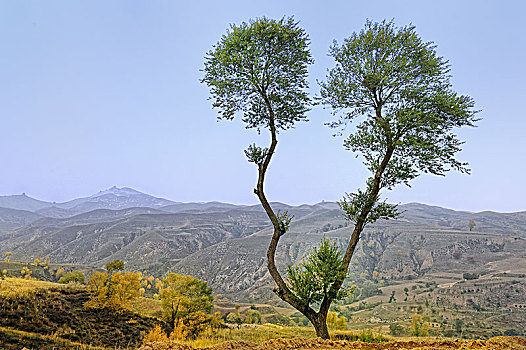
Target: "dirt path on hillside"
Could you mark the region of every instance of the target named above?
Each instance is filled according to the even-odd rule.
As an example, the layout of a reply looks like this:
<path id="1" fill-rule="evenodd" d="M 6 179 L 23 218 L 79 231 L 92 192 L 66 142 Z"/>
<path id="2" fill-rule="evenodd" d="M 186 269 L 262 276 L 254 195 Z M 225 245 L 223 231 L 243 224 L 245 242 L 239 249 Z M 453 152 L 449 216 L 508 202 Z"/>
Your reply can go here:
<path id="1" fill-rule="evenodd" d="M 283 350 L 287 349 L 306 350 L 312 350 L 316 349 L 325 350 L 329 350 L 333 349 L 340 350 L 346 349 L 347 350 L 389 350 L 393 349 L 400 350 L 432 350 L 436 349 L 443 350 L 463 349 L 492 350 L 510 349 L 517 350 L 526 350 L 526 338 L 518 337 L 505 337 L 501 336 L 492 338 L 486 341 L 482 340 L 422 340 L 394 341 L 378 344 L 366 343 L 359 341 L 350 342 L 348 341 L 341 341 L 323 340 L 319 338 L 308 339 L 302 338 L 287 339 L 283 338 L 279 339 L 273 339 L 260 344 L 249 342 L 240 341 L 236 342 L 230 341 L 204 348 L 210 350 Z M 175 343 L 154 342 L 140 348 L 139 350 L 195 350 L 197 349 L 187 345 Z"/>

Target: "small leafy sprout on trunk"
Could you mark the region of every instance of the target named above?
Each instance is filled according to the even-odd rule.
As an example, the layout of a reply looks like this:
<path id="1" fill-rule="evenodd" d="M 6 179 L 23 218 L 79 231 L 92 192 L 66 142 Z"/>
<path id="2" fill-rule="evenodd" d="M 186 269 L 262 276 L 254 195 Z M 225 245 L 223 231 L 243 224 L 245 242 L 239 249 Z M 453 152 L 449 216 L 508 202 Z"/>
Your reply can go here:
<path id="1" fill-rule="evenodd" d="M 249 162 L 256 163 L 254 164 L 259 165 L 263 163 L 268 154 L 268 148 L 263 148 L 259 147 L 254 144 L 253 145 L 249 145 L 249 147 L 244 151 L 246 156 L 247 157 Z"/>
<path id="2" fill-rule="evenodd" d="M 308 252 L 301 263 L 295 266 L 288 265 L 287 270 L 289 287 L 293 293 L 307 305 L 311 305 L 321 302 L 324 297 L 327 298 L 333 284 L 338 280 L 346 277 L 346 271 L 342 266 L 342 253 L 336 243 L 324 237 L 318 247 L 314 247 L 312 251 Z M 335 300 L 341 300 L 348 296 L 350 290 L 342 287 L 334 299 Z"/>
<path id="3" fill-rule="evenodd" d="M 387 220 L 400 218 L 401 214 L 398 209 L 398 205 L 389 204 L 384 201 L 382 202 L 379 201 L 379 196 L 372 196 L 371 193 L 372 189 L 369 185 L 367 191 L 358 190 L 357 193 L 346 193 L 344 197 L 339 201 L 337 203 L 344 212 L 345 218 L 349 221 L 355 223 L 362 221 L 365 223 L 373 223 L 381 219 Z M 366 205 L 372 207 L 366 218 L 360 216 L 364 214 L 362 210 Z"/>
<path id="4" fill-rule="evenodd" d="M 279 209 L 276 214 L 277 220 L 279 224 L 279 228 L 282 235 L 289 231 L 290 225 L 291 222 L 294 217 L 294 215 L 289 214 L 288 211 L 283 211 L 282 213 Z"/>

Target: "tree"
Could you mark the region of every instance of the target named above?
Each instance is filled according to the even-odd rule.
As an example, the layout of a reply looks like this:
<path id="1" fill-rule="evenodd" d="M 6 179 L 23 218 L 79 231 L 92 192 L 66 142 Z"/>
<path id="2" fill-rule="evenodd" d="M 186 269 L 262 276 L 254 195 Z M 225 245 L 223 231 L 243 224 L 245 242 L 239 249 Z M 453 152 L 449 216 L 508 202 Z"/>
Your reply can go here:
<path id="1" fill-rule="evenodd" d="M 58 279 L 65 274 L 65 270 L 62 268 L 58 268 L 55 272 L 55 277 Z"/>
<path id="2" fill-rule="evenodd" d="M 245 318 L 244 322 L 248 324 L 261 324 L 261 315 L 259 311 L 251 309 L 248 309 L 245 314 Z"/>
<path id="3" fill-rule="evenodd" d="M 61 283 L 66 284 L 72 282 L 84 283 L 85 281 L 85 275 L 81 272 L 77 270 L 74 270 L 74 271 L 67 273 L 61 277 L 58 281 L 58 283 Z"/>
<path id="4" fill-rule="evenodd" d="M 309 43 L 308 36 L 293 18 L 284 18 L 278 21 L 265 18 L 260 18 L 231 28 L 205 57 L 204 77 L 201 81 L 209 86 L 213 100 L 213 106 L 219 110 L 219 119 L 232 120 L 236 113 L 240 113 L 247 128 L 266 129 L 270 135 L 270 147 L 249 146 L 245 153 L 249 161 L 257 165 L 258 175 L 257 184 L 254 191 L 271 222 L 273 227 L 273 234 L 267 252 L 267 267 L 276 284 L 275 293 L 307 317 L 315 327 L 318 336 L 329 338 L 326 322 L 328 307 L 324 307 L 317 311 L 309 304 L 310 299 L 304 300 L 291 290 L 276 267 L 275 258 L 276 249 L 280 238 L 288 231 L 292 218 L 287 212 L 275 212 L 270 205 L 264 192 L 264 182 L 267 171 L 278 144 L 277 134 L 291 128 L 298 122 L 306 120 L 306 112 L 310 109 L 311 102 L 306 91 L 307 85 L 307 68 L 313 61 L 308 47 Z"/>
<path id="5" fill-rule="evenodd" d="M 394 301 L 396 301 L 395 294 L 395 290 L 393 290 L 390 297 L 388 302 L 390 303 Z"/>
<path id="6" fill-rule="evenodd" d="M 336 329 L 339 330 L 345 330 L 347 328 L 347 324 L 345 316 L 341 315 L 337 320 L 336 325 Z"/>
<path id="7" fill-rule="evenodd" d="M 460 335 L 462 332 L 462 328 L 464 324 L 464 323 L 462 319 L 455 319 L 455 324 L 454 322 L 456 332 Z"/>
<path id="8" fill-rule="evenodd" d="M 140 277 L 138 273 L 123 273 L 119 272 L 112 275 L 111 290 L 105 306 L 116 309 L 124 308 L 128 308 L 130 303 L 134 300 L 138 298 L 140 294 L 138 290 L 141 287 L 140 282 Z M 108 279 L 108 290 L 110 285 Z"/>
<path id="9" fill-rule="evenodd" d="M 476 225 L 476 222 L 474 220 L 470 219 L 468 225 L 470 233 Z"/>
<path id="10" fill-rule="evenodd" d="M 412 321 L 410 329 L 411 335 L 414 336 L 420 337 L 421 336 L 428 336 L 429 327 L 429 323 L 427 322 L 423 322 L 422 317 L 423 316 L 419 315 L 416 314 L 412 316 Z"/>
<path id="11" fill-rule="evenodd" d="M 401 325 L 397 324 L 390 324 L 389 327 L 390 331 L 393 336 L 399 336 L 401 335 L 403 331 L 403 327 Z"/>
<path id="12" fill-rule="evenodd" d="M 243 323 L 243 319 L 239 313 L 239 312 L 235 311 L 237 312 L 230 312 L 226 317 L 226 322 L 229 323 L 236 324 L 239 326 Z"/>
<path id="13" fill-rule="evenodd" d="M 26 279 L 31 279 L 31 276 L 32 272 L 28 267 L 24 266 L 21 271 L 21 276 Z"/>
<path id="14" fill-rule="evenodd" d="M 92 293 L 90 300 L 85 305 L 92 308 L 101 308 L 124 309 L 128 308 L 130 303 L 139 296 L 138 289 L 141 287 L 139 274 L 135 273 L 113 273 L 111 283 L 110 282 L 108 273 L 98 272 L 94 272 L 89 279 L 88 284 Z"/>
<path id="15" fill-rule="evenodd" d="M 332 329 L 332 330 L 336 329 L 336 326 L 338 318 L 338 314 L 337 312 L 333 312 L 329 311 L 327 317 L 327 322 L 328 328 Z"/>
<path id="16" fill-rule="evenodd" d="M 191 314 L 199 312 L 209 314 L 213 308 L 213 303 L 212 288 L 208 287 L 207 283 L 191 276 L 171 273 L 163 279 L 160 293 L 162 310 L 162 316 L 165 322 L 167 322 L 172 331 L 177 327 L 180 320 Z"/>
<path id="17" fill-rule="evenodd" d="M 330 125 L 343 133 L 347 124 L 360 119 L 353 132 L 344 140 L 344 147 L 351 151 L 360 153 L 367 168 L 371 174 L 366 183 L 365 189 L 346 195 L 339 203 L 345 214 L 346 219 L 354 224 L 342 263 L 343 269 L 347 271 L 364 226 L 380 219 L 395 219 L 401 216 L 396 206 L 380 200 L 380 190 L 385 189 L 389 190 L 399 184 L 407 184 L 423 172 L 441 176 L 452 170 L 469 173 L 468 165 L 457 160 L 454 155 L 461 150 L 462 143 L 452 130 L 464 126 L 473 126 L 476 121 L 473 101 L 470 97 L 459 95 L 452 90 L 449 75 L 450 69 L 447 61 L 438 55 L 432 42 L 423 42 L 412 25 L 398 28 L 391 22 L 374 23 L 368 20 L 363 30 L 350 36 L 341 46 L 334 42 L 329 51 L 337 65 L 329 71 L 325 82 L 321 83 L 320 103 L 330 106 L 339 118 Z M 344 281 L 341 277 L 331 288 L 327 299 L 322 302 L 330 304 L 337 294 Z"/>
<path id="18" fill-rule="evenodd" d="M 170 335 L 170 340 L 177 339 L 195 339 L 199 334 L 203 332 L 211 326 L 211 321 L 213 317 L 200 311 L 187 314 L 177 325 Z"/>
<path id="19" fill-rule="evenodd" d="M 466 280 L 472 280 L 477 279 L 481 276 L 477 273 L 471 273 L 465 272 L 467 273 L 463 273 L 463 278 Z"/>
<path id="20" fill-rule="evenodd" d="M 12 255 L 12 252 L 6 252 L 5 255 L 4 261 L 7 262 L 11 261 L 10 260 L 10 256 Z"/>
<path id="21" fill-rule="evenodd" d="M 109 274 L 97 271 L 93 273 L 92 274 L 88 280 L 88 284 L 91 290 L 97 295 L 99 299 L 104 299 L 107 295 L 107 291 L 105 288 L 107 284 L 108 279 L 108 275 Z"/>
<path id="22" fill-rule="evenodd" d="M 124 262 L 120 260 L 117 259 L 106 264 L 107 273 L 108 277 L 106 285 L 107 296 L 107 300 L 111 299 L 112 291 L 112 283 L 113 285 L 112 279 L 113 273 L 116 271 L 120 271 L 124 270 Z"/>
<path id="23" fill-rule="evenodd" d="M 48 269 L 50 264 L 50 260 L 49 256 L 47 256 L 44 263 L 41 263 L 41 264 L 44 268 L 46 270 Z"/>
<path id="24" fill-rule="evenodd" d="M 167 336 L 162 329 L 163 328 L 159 325 L 155 325 L 145 337 L 144 337 L 142 345 L 145 346 L 149 343 L 152 342 L 165 342 L 169 341 Z"/>
<path id="25" fill-rule="evenodd" d="M 362 283 L 361 288 L 360 295 L 360 299 L 364 299 L 372 296 L 381 294 L 383 292 L 379 289 L 379 285 L 371 281 L 367 280 L 366 280 Z"/>
<path id="26" fill-rule="evenodd" d="M 106 267 L 108 275 L 110 278 L 111 280 L 111 276 L 113 272 L 118 271 L 122 271 L 124 268 L 124 262 L 120 260 L 117 259 L 106 264 Z"/>

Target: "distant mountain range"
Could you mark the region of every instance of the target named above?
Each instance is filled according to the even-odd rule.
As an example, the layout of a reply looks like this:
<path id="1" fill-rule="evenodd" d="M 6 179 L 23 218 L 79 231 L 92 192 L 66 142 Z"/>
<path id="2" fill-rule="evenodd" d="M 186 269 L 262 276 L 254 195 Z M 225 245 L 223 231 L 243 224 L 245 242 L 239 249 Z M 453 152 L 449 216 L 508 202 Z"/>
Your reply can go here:
<path id="1" fill-rule="evenodd" d="M 41 201 L 30 197 L 25 194 L 8 196 L 0 196 L 0 207 L 35 212 L 42 215 L 52 217 L 65 217 L 98 209 L 109 209 L 116 210 L 134 207 L 144 207 L 159 208 L 165 206 L 173 205 L 178 203 L 146 194 L 127 187 L 119 188 L 115 186 L 97 193 L 89 197 L 80 198 L 61 203 L 49 202 Z"/>
<path id="2" fill-rule="evenodd" d="M 122 259 L 130 270 L 146 270 L 160 277 L 171 271 L 190 274 L 208 281 L 217 293 L 245 300 L 267 300 L 272 297 L 271 288 L 272 282 L 266 269 L 266 251 L 271 231 L 268 219 L 259 205 L 245 206 L 218 202 L 200 203 L 181 203 L 151 196 L 133 189 L 112 187 L 91 196 L 62 203 L 44 202 L 22 195 L 0 197 L 0 258 L 8 251 L 13 252 L 12 260 L 32 260 L 37 256 L 49 256 L 52 262 L 88 264 L 99 267 L 115 259 Z M 353 260 L 352 272 L 356 274 L 370 274 L 374 271 L 394 279 L 429 274 L 475 272 L 483 273 L 491 269 L 492 263 L 513 258 L 526 259 L 526 212 L 510 213 L 481 212 L 477 213 L 457 211 L 415 203 L 402 205 L 403 215 L 402 219 L 379 222 L 366 228 Z M 312 205 L 291 206 L 281 203 L 270 203 L 276 209 L 287 210 L 295 216 L 290 231 L 283 237 L 278 248 L 277 259 L 281 268 L 296 262 L 324 236 L 334 239 L 343 247 L 349 238 L 350 227 L 336 203 L 323 202 Z M 469 220 L 474 220 L 476 225 L 472 232 L 468 227 Z"/>

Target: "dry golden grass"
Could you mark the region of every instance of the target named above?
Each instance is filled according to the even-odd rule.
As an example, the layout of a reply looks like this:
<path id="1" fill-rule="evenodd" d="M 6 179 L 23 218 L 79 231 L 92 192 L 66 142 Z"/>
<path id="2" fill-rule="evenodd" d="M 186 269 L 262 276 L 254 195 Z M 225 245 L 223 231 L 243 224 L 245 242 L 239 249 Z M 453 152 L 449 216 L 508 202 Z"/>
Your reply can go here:
<path id="1" fill-rule="evenodd" d="M 33 279 L 25 279 L 13 277 L 7 277 L 3 280 L 0 279 L 0 296 L 5 297 L 9 297 L 26 294 L 34 291 L 38 289 L 55 288 L 64 288 L 66 285 L 46 281 L 42 281 Z"/>
<path id="2" fill-rule="evenodd" d="M 47 340 L 51 342 L 56 343 L 58 349 L 67 347 L 69 349 L 73 348 L 77 349 L 88 350 L 107 350 L 108 348 L 93 346 L 72 341 L 64 339 L 59 338 L 53 335 L 43 335 L 35 333 L 28 332 L 20 330 L 11 329 L 11 328 L 0 327 L 0 333 L 5 333 L 5 334 L 18 337 L 20 339 L 36 339 Z"/>
<path id="3" fill-rule="evenodd" d="M 11 297 L 23 295 L 33 292 L 40 289 L 58 288 L 63 289 L 87 289 L 86 285 L 79 283 L 60 284 L 58 283 L 33 279 L 28 279 L 13 277 L 6 277 L 4 280 L 0 279 L 0 297 Z"/>
<path id="4" fill-rule="evenodd" d="M 240 341 L 258 343 L 262 343 L 271 339 L 284 338 L 290 339 L 295 338 L 317 338 L 313 327 L 291 327 L 268 324 L 262 325 L 242 325 L 238 328 L 237 326 L 233 326 L 223 329 L 209 329 L 199 336 L 198 339 L 181 342 L 196 348 L 201 348 L 210 346 L 228 341 Z M 391 339 L 380 334 L 376 334 L 369 330 L 360 332 L 346 330 L 348 331 L 335 331 L 330 333 L 332 338 L 339 337 L 342 339 L 357 339 L 368 340 L 374 342 Z"/>
<path id="5" fill-rule="evenodd" d="M 130 305 L 130 309 L 142 315 L 150 316 L 154 316 L 158 314 L 162 311 L 161 305 L 161 301 L 151 298 L 141 296 L 135 300 L 132 301 Z"/>
<path id="6" fill-rule="evenodd" d="M 486 341 L 482 340 L 461 339 L 447 339 L 441 340 L 427 339 L 418 339 L 417 341 L 406 339 L 399 339 L 389 342 L 372 344 L 361 342 L 326 340 L 319 338 L 271 339 L 262 343 L 245 342 L 241 341 L 237 342 L 227 342 L 206 348 L 212 350 L 276 350 L 291 349 L 306 350 L 310 349 L 329 350 L 337 350 L 335 349 L 348 350 L 352 349 L 359 350 L 390 350 L 394 349 L 419 350 L 455 350 L 459 349 L 472 350 L 486 350 L 521 349 L 526 350 L 526 339 L 519 337 L 495 337 Z M 138 350 L 194 350 L 199 348 L 175 342 L 157 342 L 155 343 L 149 343 Z"/>

